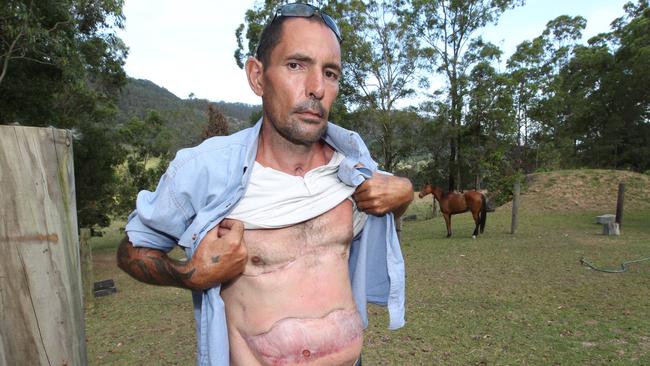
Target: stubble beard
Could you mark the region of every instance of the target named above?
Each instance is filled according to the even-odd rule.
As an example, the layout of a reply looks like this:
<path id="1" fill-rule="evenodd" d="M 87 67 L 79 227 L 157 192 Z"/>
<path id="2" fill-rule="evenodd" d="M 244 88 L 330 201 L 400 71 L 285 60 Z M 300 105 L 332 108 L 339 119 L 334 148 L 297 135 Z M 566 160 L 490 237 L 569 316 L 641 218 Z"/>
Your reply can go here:
<path id="1" fill-rule="evenodd" d="M 327 120 L 328 112 L 317 99 L 311 99 L 294 107 L 287 116 L 285 121 L 279 123 L 273 114 L 270 114 L 271 125 L 282 137 L 291 143 L 297 145 L 310 146 L 320 141 L 324 135 L 327 128 Z M 317 111 L 321 118 L 305 119 L 301 119 L 297 114 L 306 111 Z M 316 125 L 320 125 L 317 129 L 313 129 Z"/>

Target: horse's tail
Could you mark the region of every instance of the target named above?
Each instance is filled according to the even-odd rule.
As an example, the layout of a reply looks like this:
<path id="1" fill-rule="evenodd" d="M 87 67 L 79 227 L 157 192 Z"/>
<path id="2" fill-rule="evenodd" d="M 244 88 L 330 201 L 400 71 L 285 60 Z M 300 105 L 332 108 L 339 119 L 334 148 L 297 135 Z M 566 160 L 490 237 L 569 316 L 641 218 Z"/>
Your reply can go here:
<path id="1" fill-rule="evenodd" d="M 486 222 L 487 210 L 486 198 L 484 194 L 481 194 L 482 200 L 481 208 L 480 221 L 480 233 L 483 233 L 484 231 L 485 226 Z"/>

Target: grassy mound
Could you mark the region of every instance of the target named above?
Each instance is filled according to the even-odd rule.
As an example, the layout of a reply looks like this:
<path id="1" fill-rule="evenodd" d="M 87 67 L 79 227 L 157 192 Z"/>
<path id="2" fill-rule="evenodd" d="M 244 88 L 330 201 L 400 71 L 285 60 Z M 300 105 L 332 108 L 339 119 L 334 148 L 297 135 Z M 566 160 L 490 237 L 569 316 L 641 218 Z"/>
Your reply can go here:
<path id="1" fill-rule="evenodd" d="M 628 171 L 582 169 L 584 170 L 566 170 L 531 174 L 526 177 L 525 187 L 522 197 L 522 207 L 527 210 L 556 211 L 570 212 L 583 211 L 601 211 L 605 213 L 615 213 L 619 183 L 625 184 L 625 209 L 634 210 L 646 209 L 650 208 L 650 176 Z M 501 209 L 511 209 L 511 202 L 501 207 Z"/>

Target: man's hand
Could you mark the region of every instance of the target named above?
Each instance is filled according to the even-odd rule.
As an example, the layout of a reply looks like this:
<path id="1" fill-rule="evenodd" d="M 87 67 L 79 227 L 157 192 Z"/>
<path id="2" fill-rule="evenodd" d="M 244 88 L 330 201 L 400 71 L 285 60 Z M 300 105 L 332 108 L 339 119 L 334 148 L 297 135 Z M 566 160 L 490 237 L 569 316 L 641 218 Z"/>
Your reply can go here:
<path id="1" fill-rule="evenodd" d="M 247 260 L 247 249 L 243 237 L 244 230 L 242 221 L 229 219 L 225 219 L 216 227 L 209 231 L 201 241 L 198 247 L 187 266 L 195 271 L 190 280 L 192 287 L 203 289 L 211 288 L 220 283 L 226 282 L 243 273 Z"/>
<path id="2" fill-rule="evenodd" d="M 154 285 L 176 286 L 193 290 L 205 290 L 232 279 L 243 272 L 247 261 L 247 252 L 243 237 L 243 225 L 240 221 L 227 219 L 208 232 L 199 245 L 191 260 L 187 261 L 180 261 L 169 257 L 164 251 L 148 248 L 136 247 L 125 237 L 118 250 L 117 257 L 118 266 L 137 280 Z"/>
<path id="3" fill-rule="evenodd" d="M 358 186 L 353 195 L 359 209 L 366 213 L 376 215 L 382 215 L 392 211 L 395 216 L 401 216 L 413 199 L 413 188 L 409 179 L 401 177 L 387 175 L 375 172 L 372 177 L 368 179 Z"/>

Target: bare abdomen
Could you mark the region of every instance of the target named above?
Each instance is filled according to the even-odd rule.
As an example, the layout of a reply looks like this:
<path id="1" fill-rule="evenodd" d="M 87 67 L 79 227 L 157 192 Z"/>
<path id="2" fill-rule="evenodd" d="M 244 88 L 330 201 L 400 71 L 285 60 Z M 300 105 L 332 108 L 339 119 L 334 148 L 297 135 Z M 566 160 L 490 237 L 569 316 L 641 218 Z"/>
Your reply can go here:
<path id="1" fill-rule="evenodd" d="M 357 310 L 336 310 L 322 318 L 310 319 L 287 318 L 279 321 L 266 333 L 246 338 L 246 342 L 253 353 L 266 364 L 273 365 L 288 365 L 315 362 L 327 356 L 334 355 L 342 361 L 350 361 L 354 362 L 360 353 L 363 341 L 363 328 Z"/>
<path id="2" fill-rule="evenodd" d="M 231 364 L 239 366 L 260 365 L 303 365 L 316 366 L 353 365 L 360 354 L 363 342 L 363 327 L 353 298 L 348 271 L 349 247 L 352 235 L 352 219 L 351 204 L 346 201 L 325 214 L 301 224 L 282 229 L 266 230 L 247 230 L 244 235 L 249 254 L 249 261 L 243 275 L 222 288 L 222 297 L 225 302 L 230 344 Z"/>

